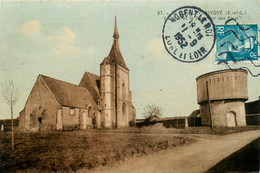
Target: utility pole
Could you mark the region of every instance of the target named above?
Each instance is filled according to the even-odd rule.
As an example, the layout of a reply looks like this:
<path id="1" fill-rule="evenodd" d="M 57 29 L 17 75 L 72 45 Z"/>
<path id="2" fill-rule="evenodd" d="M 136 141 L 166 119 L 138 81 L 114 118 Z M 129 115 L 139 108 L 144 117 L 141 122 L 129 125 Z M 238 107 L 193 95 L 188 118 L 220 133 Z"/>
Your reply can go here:
<path id="1" fill-rule="evenodd" d="M 212 118 L 213 120 L 212 115 L 211 109 L 210 96 L 208 86 L 208 81 L 206 81 L 206 84 L 207 98 L 209 106 L 209 110 L 210 120 L 210 128 L 213 129 L 213 122 Z"/>

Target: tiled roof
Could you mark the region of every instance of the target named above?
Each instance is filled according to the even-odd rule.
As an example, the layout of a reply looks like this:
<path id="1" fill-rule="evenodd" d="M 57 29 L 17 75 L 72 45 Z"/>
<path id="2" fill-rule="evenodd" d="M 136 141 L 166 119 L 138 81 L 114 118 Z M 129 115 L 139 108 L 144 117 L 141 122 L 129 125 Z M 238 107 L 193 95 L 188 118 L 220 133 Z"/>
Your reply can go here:
<path id="1" fill-rule="evenodd" d="M 70 83 L 58 80 L 47 76 L 41 75 L 40 75 L 47 85 L 53 94 L 57 101 L 60 105 L 65 106 L 79 108 L 87 108 L 90 102 L 95 110 L 96 108 L 97 110 L 97 106 L 91 95 L 87 89 L 83 87 L 78 86 Z"/>
<path id="2" fill-rule="evenodd" d="M 112 47 L 108 56 L 108 57 L 105 58 L 101 64 L 107 63 L 118 64 L 127 69 L 129 68 L 126 65 L 120 50 L 119 45 L 119 36 L 118 32 L 116 18 L 115 20 L 115 27 L 113 36 L 114 40 L 112 46 Z"/>
<path id="3" fill-rule="evenodd" d="M 96 102 L 100 99 L 99 88 L 100 82 L 100 78 L 99 76 L 89 72 L 85 72 L 85 73 L 80 82 L 79 86 L 82 87 L 86 88 L 90 93 L 92 97 L 95 101 Z"/>
<path id="4" fill-rule="evenodd" d="M 188 116 L 191 118 L 201 117 L 200 116 L 200 110 L 198 109 L 199 110 L 195 110 Z"/>

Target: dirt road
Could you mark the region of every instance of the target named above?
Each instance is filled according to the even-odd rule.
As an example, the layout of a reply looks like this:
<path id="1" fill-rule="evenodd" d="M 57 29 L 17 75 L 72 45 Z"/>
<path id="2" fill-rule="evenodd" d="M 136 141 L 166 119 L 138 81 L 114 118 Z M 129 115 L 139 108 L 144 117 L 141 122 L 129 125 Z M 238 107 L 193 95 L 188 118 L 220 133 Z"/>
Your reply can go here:
<path id="1" fill-rule="evenodd" d="M 173 173 L 171 172 L 178 173 L 190 173 L 188 172 L 197 173 L 204 172 L 216 164 L 223 159 L 236 151 L 249 143 L 260 136 L 260 129 L 255 131 L 250 131 L 222 136 L 214 135 L 183 135 L 186 136 L 190 136 L 198 141 L 188 146 L 183 146 L 159 152 L 146 156 L 138 158 L 134 158 L 130 159 L 124 163 L 112 167 L 108 167 L 100 168 L 94 170 L 91 172 L 97 172 L 122 173 L 126 172 L 137 173 L 168 173 L 166 172 Z"/>

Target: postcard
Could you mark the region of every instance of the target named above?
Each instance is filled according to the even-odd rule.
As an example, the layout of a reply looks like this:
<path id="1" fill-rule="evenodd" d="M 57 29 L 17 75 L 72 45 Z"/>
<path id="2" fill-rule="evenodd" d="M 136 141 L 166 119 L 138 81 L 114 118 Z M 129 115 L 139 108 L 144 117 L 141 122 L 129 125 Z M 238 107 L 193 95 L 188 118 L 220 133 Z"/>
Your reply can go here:
<path id="1" fill-rule="evenodd" d="M 24 0 L 14 1 L 1 0 L 0 5 L 0 73 L 1 92 L 0 99 L 0 172 L 160 172 L 248 172 L 259 171 L 259 140 L 260 92 L 259 23 L 260 15 L 259 11 L 260 1 L 225 0 L 213 1 L 206 0 L 142 1 L 62 1 L 49 0 L 29 1 Z"/>

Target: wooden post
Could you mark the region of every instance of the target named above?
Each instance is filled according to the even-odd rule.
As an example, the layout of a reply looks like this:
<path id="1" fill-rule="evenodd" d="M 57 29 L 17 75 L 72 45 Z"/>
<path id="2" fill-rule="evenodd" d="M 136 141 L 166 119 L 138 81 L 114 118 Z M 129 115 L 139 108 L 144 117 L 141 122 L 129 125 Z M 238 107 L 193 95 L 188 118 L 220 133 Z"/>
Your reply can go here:
<path id="1" fill-rule="evenodd" d="M 210 128 L 213 129 L 213 125 L 212 114 L 211 110 L 210 97 L 208 86 L 208 81 L 206 81 L 206 84 L 207 98 L 209 106 L 210 122 Z"/>

